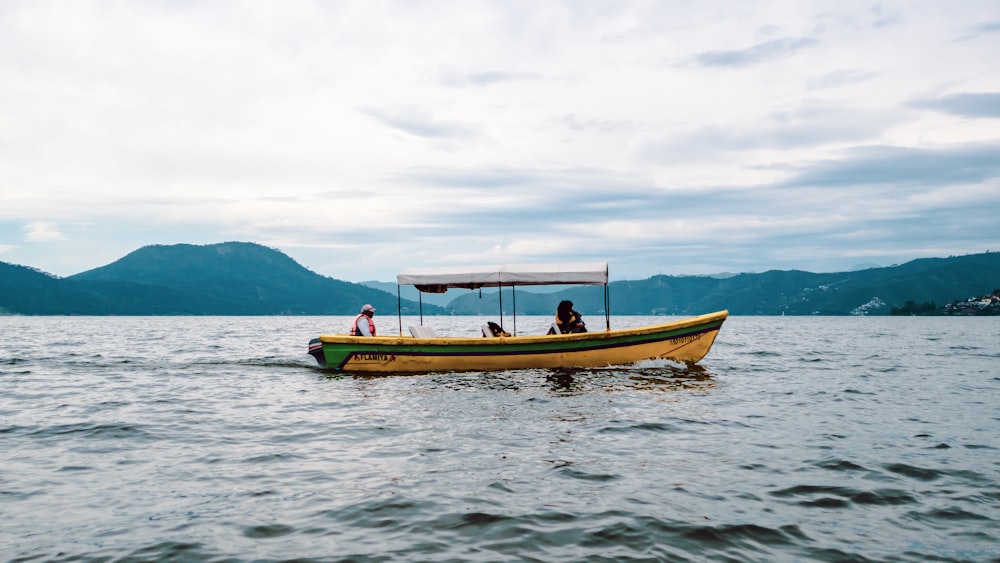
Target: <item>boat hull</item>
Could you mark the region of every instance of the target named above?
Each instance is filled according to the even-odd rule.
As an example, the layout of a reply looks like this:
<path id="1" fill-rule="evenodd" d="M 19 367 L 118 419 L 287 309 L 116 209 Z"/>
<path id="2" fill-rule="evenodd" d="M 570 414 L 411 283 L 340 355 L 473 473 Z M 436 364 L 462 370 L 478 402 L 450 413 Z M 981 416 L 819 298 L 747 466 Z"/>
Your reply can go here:
<path id="1" fill-rule="evenodd" d="M 310 352 L 322 367 L 337 371 L 371 373 L 423 373 L 445 371 L 471 371 L 539 368 L 586 368 L 629 364 L 648 359 L 663 358 L 688 364 L 699 362 L 709 351 L 728 313 L 721 311 L 714 313 L 667 323 L 638 328 L 564 335 L 502 337 L 494 338 L 454 337 L 418 338 L 396 336 L 367 338 L 344 335 L 322 335 L 310 343 Z"/>

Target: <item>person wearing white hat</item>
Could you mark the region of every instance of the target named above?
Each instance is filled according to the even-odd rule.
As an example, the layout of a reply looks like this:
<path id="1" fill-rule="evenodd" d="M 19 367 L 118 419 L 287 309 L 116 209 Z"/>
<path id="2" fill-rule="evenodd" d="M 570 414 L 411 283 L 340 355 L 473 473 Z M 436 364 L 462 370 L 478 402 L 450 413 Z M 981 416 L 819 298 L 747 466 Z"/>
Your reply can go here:
<path id="1" fill-rule="evenodd" d="M 350 335 L 355 336 L 372 337 L 376 336 L 376 328 L 373 320 L 373 316 L 375 312 L 375 308 L 370 304 L 365 304 L 362 308 L 360 313 L 355 318 L 351 326 Z"/>

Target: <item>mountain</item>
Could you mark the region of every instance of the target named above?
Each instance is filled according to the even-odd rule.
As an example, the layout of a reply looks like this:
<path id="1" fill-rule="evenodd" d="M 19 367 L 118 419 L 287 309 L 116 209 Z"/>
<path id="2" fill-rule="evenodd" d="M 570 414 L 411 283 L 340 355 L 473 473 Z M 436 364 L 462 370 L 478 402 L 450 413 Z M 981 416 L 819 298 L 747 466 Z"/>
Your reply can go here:
<path id="1" fill-rule="evenodd" d="M 612 282 L 608 287 L 612 315 L 691 315 L 727 309 L 734 315 L 849 315 L 856 314 L 889 315 L 892 307 L 904 305 L 907 301 L 943 304 L 961 298 L 986 294 L 1000 286 L 1000 253 L 985 253 L 957 257 L 921 259 L 897 266 L 836 273 L 812 273 L 801 271 L 773 271 L 720 278 L 700 276 L 655 276 L 645 280 Z M 553 314 L 559 299 L 573 300 L 576 309 L 585 315 L 604 314 L 604 297 L 602 287 L 570 287 L 554 294 L 538 295 L 519 290 L 515 296 L 506 288 L 503 298 L 505 315 L 510 313 L 515 299 L 518 314 Z M 481 298 L 475 293 L 461 296 L 448 303 L 448 311 L 460 315 L 490 315 L 499 313 L 498 300 Z"/>
<path id="2" fill-rule="evenodd" d="M 398 303 L 396 295 L 316 274 L 279 251 L 252 243 L 228 242 L 202 246 L 182 244 L 166 246 L 158 245 L 143 247 L 108 265 L 61 279 L 25 267 L 6 264 L 0 271 L 0 308 L 10 313 L 41 314 L 149 315 L 347 315 L 357 313 L 364 303 L 372 303 L 383 314 L 395 315 Z M 402 304 L 404 314 L 417 313 L 417 304 L 405 300 Z M 424 313 L 439 314 L 441 309 L 425 305 Z"/>
<path id="3" fill-rule="evenodd" d="M 373 303 L 381 315 L 395 315 L 398 307 L 394 284 L 388 284 L 387 291 L 315 274 L 280 251 L 252 243 L 229 242 L 202 246 L 182 244 L 145 246 L 110 264 L 63 279 L 31 268 L 0 262 L 0 314 L 61 315 L 352 315 L 365 303 Z M 988 253 L 944 258 L 922 259 L 891 267 L 839 273 L 814 273 L 792 270 L 725 276 L 655 276 L 644 280 L 612 282 L 608 288 L 612 315 L 691 315 L 727 309 L 734 315 L 811 315 L 890 314 L 892 307 L 931 302 L 939 305 L 989 293 L 1000 286 L 1000 253 Z M 584 316 L 604 315 L 604 291 L 600 286 L 571 286 L 554 292 L 537 292 L 537 288 L 502 291 L 504 313 L 549 315 L 561 299 L 570 299 Z M 437 306 L 433 296 L 423 295 L 423 314 L 495 315 L 500 311 L 497 291 L 450 290 L 446 307 Z M 413 299 L 402 299 L 403 314 L 416 314 L 420 306 Z"/>

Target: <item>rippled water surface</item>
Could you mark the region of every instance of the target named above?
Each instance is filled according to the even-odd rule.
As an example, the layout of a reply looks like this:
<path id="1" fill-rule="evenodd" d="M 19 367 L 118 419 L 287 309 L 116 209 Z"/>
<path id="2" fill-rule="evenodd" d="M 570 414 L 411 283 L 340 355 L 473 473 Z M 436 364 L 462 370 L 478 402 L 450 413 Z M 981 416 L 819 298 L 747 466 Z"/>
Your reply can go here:
<path id="1" fill-rule="evenodd" d="M 543 370 L 372 378 L 329 376 L 305 354 L 307 340 L 321 332 L 343 332 L 350 317 L 192 318 L 0 317 L 0 560 L 462 560 L 485 561 L 685 560 L 786 561 L 1000 561 L 1000 318 L 731 317 L 697 372 L 662 361 L 630 367 L 559 372 Z M 424 320 L 441 334 L 473 334 L 485 319 L 439 316 Z M 543 333 L 549 318 L 517 318 L 521 333 Z M 612 318 L 615 328 L 662 322 L 663 317 Z M 394 332 L 396 319 L 380 319 L 380 332 Z"/>

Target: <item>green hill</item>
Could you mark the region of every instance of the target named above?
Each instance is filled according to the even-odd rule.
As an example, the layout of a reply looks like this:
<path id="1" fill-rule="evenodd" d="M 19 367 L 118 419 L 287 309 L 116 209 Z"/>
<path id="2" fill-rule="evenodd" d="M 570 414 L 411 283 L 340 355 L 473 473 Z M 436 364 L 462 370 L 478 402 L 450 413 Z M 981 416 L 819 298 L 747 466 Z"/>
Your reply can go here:
<path id="1" fill-rule="evenodd" d="M 854 314 L 889 315 L 892 307 L 900 307 L 908 301 L 944 303 L 960 298 L 985 294 L 1000 285 L 1000 253 L 985 253 L 956 257 L 915 260 L 899 266 L 835 273 L 812 273 L 800 271 L 772 271 L 756 274 L 744 274 L 723 278 L 696 276 L 655 276 L 646 280 L 612 282 L 609 288 L 612 315 L 691 315 L 727 309 L 734 315 L 849 315 Z M 604 314 L 603 289 L 596 287 L 572 287 L 556 293 L 539 295 L 519 289 L 516 296 L 517 313 L 522 314 L 551 314 L 560 299 L 571 299 L 582 315 Z M 447 309 L 454 314 L 497 314 L 499 302 L 494 295 L 490 300 L 473 292 L 461 295 L 448 304 Z M 503 298 L 505 314 L 511 312 L 515 297 L 506 289 Z"/>
<path id="2" fill-rule="evenodd" d="M 396 315 L 397 294 L 316 274 L 279 251 L 253 243 L 229 242 L 202 246 L 182 244 L 145 246 L 110 264 L 62 279 L 31 268 L 0 262 L 0 314 L 57 315 L 346 315 L 355 314 L 365 302 L 374 304 L 381 315 Z M 612 315 L 691 315 L 727 309 L 734 315 L 840 315 L 861 314 L 884 315 L 908 302 L 941 304 L 987 293 L 1000 286 L 1000 253 L 986 253 L 963 256 L 917 260 L 898 266 L 837 273 L 812 273 L 800 271 L 773 271 L 724 277 L 690 276 L 655 276 L 644 280 L 612 282 L 609 288 Z M 542 293 L 533 289 L 503 290 L 504 313 L 508 315 L 516 304 L 518 314 L 552 314 L 559 300 L 572 299 L 580 312 L 587 316 L 604 315 L 604 288 L 587 286 Z M 499 312 L 496 292 L 451 290 L 445 307 L 434 305 L 432 299 L 424 299 L 423 314 L 495 315 Z M 416 314 L 419 306 L 414 300 L 402 299 L 403 314 Z"/>
<path id="3" fill-rule="evenodd" d="M 0 309 L 19 314 L 181 315 L 345 315 L 357 313 L 364 303 L 372 303 L 383 314 L 396 314 L 397 296 L 363 286 L 319 275 L 305 268 L 280 251 L 251 243 L 229 242 L 202 246 L 182 244 L 166 246 L 158 245 L 143 247 L 108 265 L 61 279 L 20 266 L 7 265 L 0 273 Z M 417 304 L 404 300 L 403 313 L 417 312 Z M 440 308 L 424 305 L 425 314 L 440 313 Z"/>

